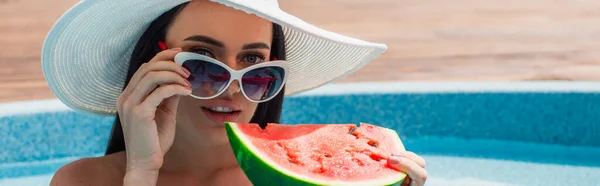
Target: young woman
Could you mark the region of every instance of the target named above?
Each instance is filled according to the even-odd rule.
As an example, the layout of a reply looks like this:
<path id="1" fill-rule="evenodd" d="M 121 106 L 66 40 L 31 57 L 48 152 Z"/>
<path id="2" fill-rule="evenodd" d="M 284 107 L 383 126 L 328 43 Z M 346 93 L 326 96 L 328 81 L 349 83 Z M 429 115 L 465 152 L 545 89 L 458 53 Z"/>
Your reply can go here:
<path id="1" fill-rule="evenodd" d="M 67 105 L 77 110 L 96 113 L 118 115 L 105 156 L 78 160 L 62 167 L 54 176 L 51 185 L 69 186 L 74 185 L 251 185 L 238 165 L 229 145 L 223 123 L 227 121 L 260 123 L 279 122 L 283 97 L 319 86 L 347 74 L 373 59 L 385 50 L 385 45 L 371 43 L 322 30 L 282 11 L 275 0 L 233 0 L 216 2 L 204 0 L 117 0 L 89 1 L 79 2 L 58 21 L 49 34 L 44 45 L 42 62 L 45 75 L 53 92 Z M 389 157 L 388 164 L 410 175 L 404 185 L 423 185 L 426 179 L 425 160 L 414 153 L 408 152 Z M 183 51 L 203 56 L 204 60 L 191 60 L 180 65 L 174 62 L 175 56 Z M 231 79 L 235 70 L 245 72 L 240 81 Z"/>

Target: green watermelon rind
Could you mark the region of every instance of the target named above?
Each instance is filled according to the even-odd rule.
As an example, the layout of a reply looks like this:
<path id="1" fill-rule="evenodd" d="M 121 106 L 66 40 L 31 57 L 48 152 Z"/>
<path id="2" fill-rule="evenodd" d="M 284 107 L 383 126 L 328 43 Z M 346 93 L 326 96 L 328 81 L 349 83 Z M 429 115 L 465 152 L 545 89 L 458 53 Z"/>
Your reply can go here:
<path id="1" fill-rule="evenodd" d="M 226 122 L 225 125 L 230 144 L 238 162 L 241 168 L 253 185 L 261 186 L 266 185 L 307 186 L 312 185 L 333 185 L 356 186 L 379 185 L 400 185 L 406 176 L 406 174 L 402 173 L 396 174 L 385 179 L 372 180 L 368 181 L 352 182 L 338 181 L 324 180 L 294 173 L 280 166 L 276 163 L 269 160 L 266 155 L 261 155 L 261 151 L 256 148 L 246 136 L 237 126 L 237 123 L 230 122 Z M 404 147 L 399 137 L 398 137 L 396 142 L 404 149 Z M 396 132 L 388 129 L 389 133 L 398 136 Z"/>

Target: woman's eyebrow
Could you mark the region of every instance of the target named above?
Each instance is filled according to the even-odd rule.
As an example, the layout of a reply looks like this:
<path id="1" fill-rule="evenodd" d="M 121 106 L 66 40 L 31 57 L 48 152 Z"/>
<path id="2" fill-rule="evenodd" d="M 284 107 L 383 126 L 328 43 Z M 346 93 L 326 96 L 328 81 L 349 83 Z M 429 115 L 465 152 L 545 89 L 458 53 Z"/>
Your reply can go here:
<path id="1" fill-rule="evenodd" d="M 270 48 L 266 43 L 259 42 L 255 43 L 245 44 L 242 48 L 242 50 L 257 49 L 270 49 Z"/>
<path id="2" fill-rule="evenodd" d="M 201 35 L 193 35 L 183 40 L 186 41 L 192 41 L 201 42 L 216 46 L 217 47 L 224 48 L 225 44 L 222 42 L 207 36 Z M 257 43 L 253 43 L 245 44 L 242 48 L 242 50 L 257 49 L 270 49 L 270 47 L 265 43 L 259 42 L 255 42 Z"/>
<path id="3" fill-rule="evenodd" d="M 203 42 L 208 44 L 213 45 L 217 47 L 223 48 L 225 47 L 224 43 L 215 39 L 211 38 L 207 36 L 199 35 L 194 35 L 187 38 L 183 40 L 186 41 L 192 41 Z"/>

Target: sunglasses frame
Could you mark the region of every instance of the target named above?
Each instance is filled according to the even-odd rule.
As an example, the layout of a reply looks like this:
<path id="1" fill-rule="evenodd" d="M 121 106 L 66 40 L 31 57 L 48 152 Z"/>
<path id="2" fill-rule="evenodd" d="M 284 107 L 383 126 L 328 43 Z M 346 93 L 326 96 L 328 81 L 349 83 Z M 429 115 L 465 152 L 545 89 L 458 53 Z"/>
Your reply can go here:
<path id="1" fill-rule="evenodd" d="M 206 100 L 215 98 L 221 95 L 227 90 L 234 80 L 238 81 L 240 89 L 242 93 L 246 99 L 252 102 L 259 103 L 268 101 L 272 99 L 278 95 L 285 85 L 286 83 L 289 71 L 289 64 L 286 60 L 281 60 L 262 62 L 240 70 L 235 70 L 231 68 L 223 63 L 213 58 L 203 55 L 195 53 L 189 52 L 179 52 L 175 57 L 175 62 L 182 67 L 184 63 L 189 60 L 198 60 L 207 62 L 215 64 L 225 69 L 230 73 L 230 77 L 228 81 L 226 86 L 220 90 L 214 95 L 209 97 L 202 97 L 191 94 L 188 96 L 198 99 Z M 263 100 L 256 101 L 249 98 L 245 91 L 243 87 L 242 80 L 243 75 L 248 72 L 255 69 L 261 68 L 264 67 L 279 67 L 283 69 L 284 75 L 281 86 L 277 90 L 273 95 Z"/>

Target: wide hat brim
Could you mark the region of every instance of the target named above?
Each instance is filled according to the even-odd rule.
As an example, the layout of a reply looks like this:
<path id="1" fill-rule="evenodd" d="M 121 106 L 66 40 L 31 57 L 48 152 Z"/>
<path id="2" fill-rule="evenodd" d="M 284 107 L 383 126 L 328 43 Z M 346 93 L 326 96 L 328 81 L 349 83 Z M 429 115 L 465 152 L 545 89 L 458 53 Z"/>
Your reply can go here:
<path id="1" fill-rule="evenodd" d="M 152 21 L 166 11 L 190 0 L 83 0 L 67 11 L 56 23 L 47 36 L 42 49 L 42 66 L 45 77 L 53 93 L 64 103 L 75 110 L 101 114 L 116 114 L 116 101 L 123 89 L 128 68 L 130 56 L 137 41 Z M 275 0 L 212 0 L 225 5 L 266 19 L 283 26 L 287 58 L 290 64 L 290 71 L 286 86 L 285 94 L 290 95 L 309 90 L 346 76 L 355 71 L 385 51 L 388 47 L 383 44 L 373 43 L 327 31 L 319 28 L 281 10 Z"/>

